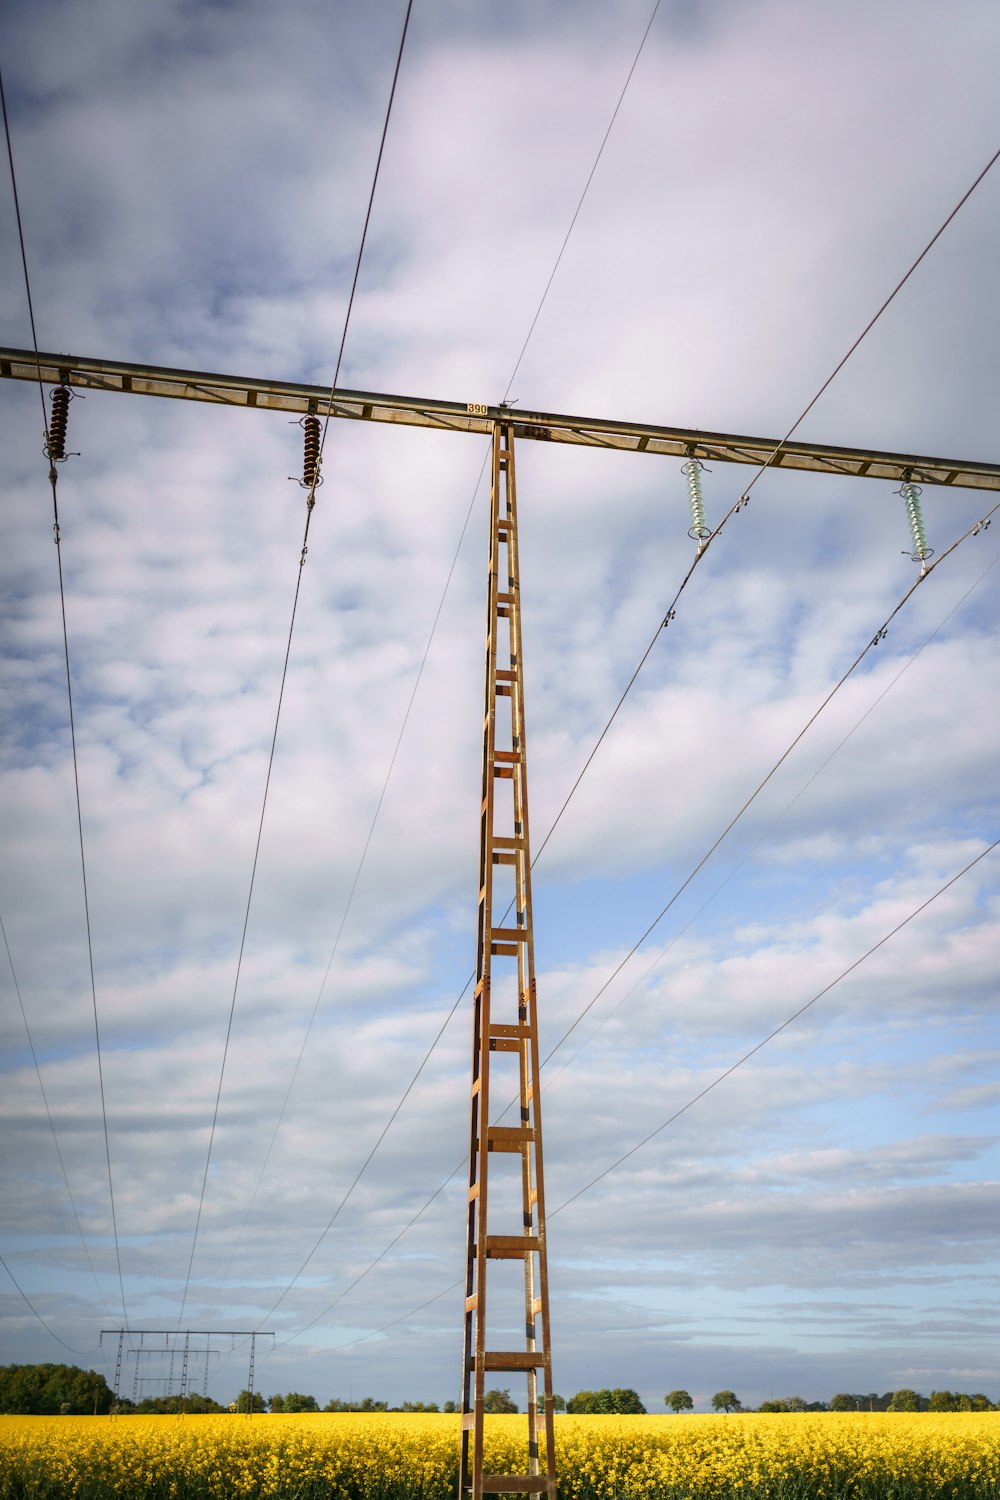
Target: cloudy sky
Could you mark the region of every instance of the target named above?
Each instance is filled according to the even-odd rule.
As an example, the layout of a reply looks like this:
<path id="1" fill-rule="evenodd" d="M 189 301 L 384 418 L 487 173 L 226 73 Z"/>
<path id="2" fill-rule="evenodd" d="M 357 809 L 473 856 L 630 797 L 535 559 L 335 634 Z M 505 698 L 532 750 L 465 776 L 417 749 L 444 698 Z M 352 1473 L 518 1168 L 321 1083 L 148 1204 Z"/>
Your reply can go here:
<path id="1" fill-rule="evenodd" d="M 344 1198 L 460 994 L 474 961 L 486 503 L 483 437 L 351 424 L 332 426 L 311 533 L 224 1076 L 221 1072 L 304 521 L 300 430 L 281 416 L 95 393 L 73 403 L 59 497 L 94 962 L 91 994 L 55 560 L 37 388 L 4 381 L 0 393 L 3 583 L 0 862 L 3 1185 L 0 1251 L 25 1296 L 0 1272 L 0 1359 L 109 1365 L 102 1327 L 270 1328 L 278 1337 L 257 1373 L 262 1389 L 444 1401 L 459 1391 L 464 1190 L 470 1013 L 463 999 L 358 1185 Z M 996 839 L 1000 524 L 963 543 L 927 579 L 761 794 L 545 1067 L 545 1130 L 556 1389 L 634 1385 L 653 1411 L 679 1385 L 703 1408 L 722 1386 L 744 1399 L 914 1387 L 999 1391 L 998 855 L 988 855 L 776 1038 L 593 1187 L 579 1193 L 895 929 Z M 1000 14 L 988 0 L 848 0 L 821 8 L 780 0 L 663 0 L 512 386 L 517 360 L 650 16 L 651 0 L 539 4 L 416 0 L 341 375 L 342 387 L 579 413 L 780 438 L 1000 144 L 995 70 Z M 332 377 L 403 17 L 403 4 L 15 1 L 0 26 L 0 43 L 41 349 L 322 384 Z M 918 576 L 895 483 L 768 472 L 708 552 L 535 869 L 535 919 L 543 1051 L 560 1042 Z M 537 849 L 692 560 L 685 483 L 676 460 L 522 444 L 518 468 L 532 828 Z M 805 422 L 800 435 L 821 442 L 997 462 L 999 166 L 986 179 Z M 0 214 L 0 344 L 31 344 L 8 181 Z M 994 495 L 924 489 L 927 538 L 938 555 L 992 506 Z M 709 521 L 721 521 L 753 471 L 719 464 L 704 479 Z M 227 1400 L 246 1379 L 245 1350 L 226 1351 L 209 1386 Z M 116 1263 L 95 1034 L 95 995 L 121 1272 Z M 220 1077 L 218 1118 L 197 1239 L 195 1228 Z M 386 778 L 425 650 L 427 658 L 390 778 Z"/>

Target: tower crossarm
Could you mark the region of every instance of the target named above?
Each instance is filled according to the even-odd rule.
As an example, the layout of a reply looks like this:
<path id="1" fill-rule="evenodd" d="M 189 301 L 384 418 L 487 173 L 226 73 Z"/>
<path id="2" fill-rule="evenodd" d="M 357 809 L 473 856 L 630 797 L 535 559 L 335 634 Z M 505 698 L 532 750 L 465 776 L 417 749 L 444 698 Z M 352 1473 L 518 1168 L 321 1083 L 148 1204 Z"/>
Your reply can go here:
<path id="1" fill-rule="evenodd" d="M 515 438 L 705 461 L 726 462 L 898 481 L 905 478 L 921 484 L 1000 491 L 1000 464 L 747 436 L 607 419 L 528 411 L 476 401 L 444 401 L 328 388 L 323 386 L 46 353 L 0 347 L 0 378 L 65 385 L 85 389 L 206 402 L 217 405 L 352 420 L 383 422 L 465 433 L 492 434 L 498 422 L 509 424 Z"/>

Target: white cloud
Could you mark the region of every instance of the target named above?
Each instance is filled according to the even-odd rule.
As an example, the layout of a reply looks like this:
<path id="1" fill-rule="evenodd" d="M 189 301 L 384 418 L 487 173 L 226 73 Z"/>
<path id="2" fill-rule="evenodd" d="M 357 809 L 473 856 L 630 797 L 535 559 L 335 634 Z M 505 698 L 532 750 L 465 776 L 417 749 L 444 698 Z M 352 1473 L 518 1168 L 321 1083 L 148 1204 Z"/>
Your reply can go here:
<path id="1" fill-rule="evenodd" d="M 482 439 L 335 423 L 313 519 L 188 1312 L 204 1319 L 261 1319 L 318 1240 L 472 969 L 486 503 L 480 490 L 328 981 L 323 978 L 484 456 Z M 703 1393 L 733 1383 L 745 1400 L 904 1383 L 1000 1382 L 985 1332 L 995 1315 L 996 1093 L 986 1061 L 995 1053 L 996 858 L 985 860 L 790 1028 L 551 1224 L 558 1385 L 633 1384 L 658 1406 L 664 1379 Z M 73 405 L 59 500 L 110 1148 L 132 1320 L 176 1320 L 205 1164 L 305 517 L 299 430 L 277 417 L 91 393 Z M 522 406 L 780 436 L 984 162 L 995 111 L 988 7 L 851 6 L 809 18 L 778 0 L 753 6 L 662 7 L 512 390 Z M 79 14 L 59 0 L 4 20 L 5 69 L 42 348 L 320 382 L 331 379 L 396 42 L 395 21 L 307 4 L 288 14 L 255 4 L 236 29 L 215 9 L 168 6 L 155 19 L 115 0 Z M 965 543 L 929 578 L 545 1072 L 550 1209 L 655 1129 L 901 921 L 995 837 L 996 530 Z M 895 485 L 768 472 L 706 555 L 537 866 L 535 892 L 544 1048 L 561 1037 L 797 734 L 915 578 Z M 341 380 L 371 390 L 494 401 L 502 394 L 649 13 L 639 3 L 558 10 L 452 6 L 413 20 Z M 0 663 L 0 905 L 63 1156 L 106 1303 L 102 1308 L 72 1219 L 10 977 L 4 979 L 5 1258 L 53 1327 L 82 1348 L 118 1312 L 65 699 L 61 628 L 36 391 L 2 383 L 4 649 Z M 691 561 L 685 486 L 676 463 L 522 443 L 518 463 L 533 838 L 536 851 Z M 988 178 L 805 424 L 815 440 L 989 459 L 997 394 L 990 288 L 997 197 Z M 453 1394 L 461 1291 L 337 1356 L 329 1352 L 403 1317 L 462 1271 L 462 1172 L 395 1248 L 311 1330 L 269 1358 L 271 1387 L 441 1399 Z M 465 1001 L 341 1215 L 273 1319 L 288 1335 L 333 1302 L 442 1184 L 466 1149 L 469 1011 Z M 992 494 L 925 488 L 923 504 L 937 555 L 989 508 Z M 0 339 L 28 343 L 15 240 L 0 236 Z M 13 1289 L 0 1299 L 10 1358 L 50 1358 L 54 1347 Z M 716 464 L 704 479 L 710 519 L 720 521 L 753 473 Z M 276 1136 L 275 1129 L 314 1007 L 315 1021 Z"/>

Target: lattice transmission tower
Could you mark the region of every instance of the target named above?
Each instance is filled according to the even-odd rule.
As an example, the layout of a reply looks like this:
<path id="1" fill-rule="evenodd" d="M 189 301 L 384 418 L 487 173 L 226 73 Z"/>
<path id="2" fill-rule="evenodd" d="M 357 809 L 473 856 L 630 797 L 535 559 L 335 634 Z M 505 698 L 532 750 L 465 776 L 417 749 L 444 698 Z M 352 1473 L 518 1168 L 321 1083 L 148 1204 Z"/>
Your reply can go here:
<path id="1" fill-rule="evenodd" d="M 544 1198 L 540 1078 L 532 916 L 527 772 L 513 423 L 496 422 L 492 437 L 490 546 L 488 563 L 476 980 L 474 989 L 460 1496 L 493 1493 L 544 1493 L 555 1500 L 552 1368 Z M 484 1407 L 488 1375 L 524 1373 L 527 1399 L 527 1471 L 517 1476 L 484 1473 Z M 508 1066 L 496 1065 L 506 1100 L 515 1079 L 519 1113 L 516 1125 L 495 1123 L 491 1076 L 497 1054 Z M 498 1306 L 487 1295 L 490 1262 L 511 1262 L 521 1284 L 498 1286 Z M 514 1173 L 494 1166 L 496 1199 L 490 1193 L 491 1157 L 500 1154 L 517 1160 Z M 520 1347 L 497 1346 L 495 1338 L 512 1325 L 520 1331 Z M 512 907 L 514 925 L 502 925 Z M 498 1264 L 491 1280 L 504 1280 Z"/>

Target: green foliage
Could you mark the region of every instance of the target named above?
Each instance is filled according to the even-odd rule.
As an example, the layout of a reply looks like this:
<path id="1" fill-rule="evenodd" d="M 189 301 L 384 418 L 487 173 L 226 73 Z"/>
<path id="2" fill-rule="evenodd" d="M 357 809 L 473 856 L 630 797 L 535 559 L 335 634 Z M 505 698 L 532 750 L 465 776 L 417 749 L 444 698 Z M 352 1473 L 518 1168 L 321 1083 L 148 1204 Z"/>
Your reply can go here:
<path id="1" fill-rule="evenodd" d="M 888 1406 L 888 1411 L 901 1412 L 914 1412 L 919 1411 L 924 1403 L 917 1392 L 908 1388 L 901 1388 L 893 1393 Z"/>
<path id="2" fill-rule="evenodd" d="M 518 1408 L 510 1396 L 509 1387 L 501 1390 L 494 1389 L 486 1392 L 484 1400 L 484 1412 L 494 1414 L 513 1414 L 518 1412 Z"/>
<path id="3" fill-rule="evenodd" d="M 453 1400 L 448 1400 L 443 1404 L 442 1411 L 449 1414 L 454 1413 L 459 1409 Z"/>
<path id="4" fill-rule="evenodd" d="M 806 1412 L 824 1411 L 828 1408 L 825 1403 L 819 1402 L 807 1403 L 801 1396 L 792 1396 L 784 1398 L 771 1399 L 761 1404 L 758 1409 L 759 1413 Z M 854 1410 L 854 1398 L 846 1397 L 850 1405 L 839 1409 Z"/>
<path id="5" fill-rule="evenodd" d="M 565 1398 L 558 1394 L 554 1394 L 552 1399 L 553 1411 L 557 1413 L 566 1413 L 567 1405 Z"/>
<path id="6" fill-rule="evenodd" d="M 185 1396 L 174 1394 L 165 1396 L 145 1398 L 133 1408 L 137 1414 L 197 1414 L 220 1413 L 228 1410 L 211 1398 L 197 1392 L 190 1392 Z"/>
<path id="7" fill-rule="evenodd" d="M 740 1402 L 732 1390 L 722 1390 L 712 1395 L 711 1404 L 714 1410 L 728 1413 L 732 1411 L 739 1411 L 743 1409 Z"/>
<path id="8" fill-rule="evenodd" d="M 320 1408 L 317 1400 L 314 1396 L 295 1392 L 288 1392 L 283 1399 L 283 1408 L 284 1413 L 319 1412 Z"/>
<path id="9" fill-rule="evenodd" d="M 264 1412 L 267 1408 L 266 1400 L 260 1392 L 253 1392 L 251 1405 L 251 1396 L 249 1391 L 245 1388 L 238 1393 L 235 1404 L 235 1409 L 238 1413 L 257 1412 Z"/>
<path id="10" fill-rule="evenodd" d="M 580 1391 L 566 1403 L 566 1411 L 572 1414 L 602 1414 L 641 1415 L 646 1413 L 646 1409 L 635 1391 L 629 1388 L 603 1389 L 596 1391 Z"/>
<path id="11" fill-rule="evenodd" d="M 0 1413 L 25 1415 L 74 1415 L 107 1414 L 111 1410 L 113 1395 L 103 1376 L 92 1370 L 84 1370 L 76 1366 L 45 1364 L 0 1366 Z"/>
<path id="12" fill-rule="evenodd" d="M 427 1413 L 436 1413 L 440 1410 L 436 1403 L 425 1403 L 421 1401 L 413 1402 L 406 1401 L 402 1403 L 400 1410 L 404 1412 Z"/>
<path id="13" fill-rule="evenodd" d="M 683 1411 L 693 1411 L 693 1402 L 689 1393 L 681 1388 L 670 1392 L 664 1397 L 664 1404 L 677 1414 Z"/>
<path id="14" fill-rule="evenodd" d="M 384 1401 L 378 1401 L 369 1395 L 358 1401 L 344 1401 L 334 1397 L 321 1409 L 325 1412 L 334 1413 L 362 1412 L 367 1413 L 388 1411 L 388 1403 Z"/>

